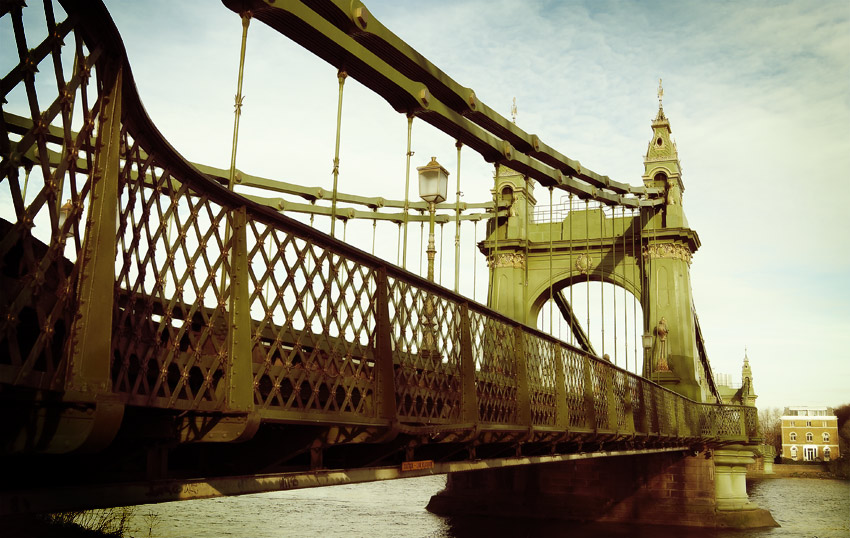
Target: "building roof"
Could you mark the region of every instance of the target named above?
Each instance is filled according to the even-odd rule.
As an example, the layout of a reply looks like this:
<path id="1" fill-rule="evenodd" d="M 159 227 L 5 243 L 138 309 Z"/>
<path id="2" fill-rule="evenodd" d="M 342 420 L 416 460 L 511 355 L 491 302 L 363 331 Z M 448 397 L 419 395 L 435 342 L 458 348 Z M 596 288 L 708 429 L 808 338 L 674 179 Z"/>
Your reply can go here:
<path id="1" fill-rule="evenodd" d="M 825 406 L 790 406 L 783 409 L 783 417 L 810 416 L 835 416 L 833 408 Z"/>

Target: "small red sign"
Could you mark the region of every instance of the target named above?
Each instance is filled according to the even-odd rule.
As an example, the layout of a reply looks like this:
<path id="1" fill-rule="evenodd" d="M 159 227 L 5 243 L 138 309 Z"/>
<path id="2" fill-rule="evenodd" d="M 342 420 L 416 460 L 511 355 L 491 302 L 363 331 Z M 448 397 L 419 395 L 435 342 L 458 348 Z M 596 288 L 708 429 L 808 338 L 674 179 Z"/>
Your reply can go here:
<path id="1" fill-rule="evenodd" d="M 434 460 L 423 460 L 421 461 L 417 461 L 403 462 L 401 470 L 404 471 L 410 471 L 423 470 L 430 469 L 434 467 Z"/>

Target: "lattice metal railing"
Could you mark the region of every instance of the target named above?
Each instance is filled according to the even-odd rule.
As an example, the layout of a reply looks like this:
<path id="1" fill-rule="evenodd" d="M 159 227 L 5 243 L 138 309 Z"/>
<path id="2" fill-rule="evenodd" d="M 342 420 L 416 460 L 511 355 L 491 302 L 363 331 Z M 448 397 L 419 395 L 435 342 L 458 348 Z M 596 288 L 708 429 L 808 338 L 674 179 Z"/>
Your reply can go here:
<path id="1" fill-rule="evenodd" d="M 531 421 L 534 426 L 556 426 L 556 422 L 558 398 L 557 381 L 563 378 L 563 364 L 560 358 L 560 347 L 556 344 L 533 335 L 528 335 L 523 338 L 524 348 L 523 353 L 526 359 L 530 401 Z"/>
<path id="2" fill-rule="evenodd" d="M 636 380 L 621 371 L 613 371 L 613 404 L 615 408 L 617 417 L 616 430 L 623 431 L 635 427 L 629 424 L 629 419 L 631 415 L 631 385 Z"/>
<path id="3" fill-rule="evenodd" d="M 83 254 L 84 228 L 89 208 L 87 201 L 97 180 L 92 178 L 97 162 L 97 134 L 103 131 L 104 86 L 108 86 L 114 74 L 100 69 L 105 63 L 102 47 L 84 42 L 70 18 L 57 22 L 53 6 L 47 3 L 42 14 L 47 36 L 26 32 L 21 9 L 4 8 L 3 22 L 12 34 L 4 50 L 9 58 L 16 56 L 17 62 L 0 82 L 3 133 L 0 137 L 0 208 L 2 283 L 0 287 L 0 377 L 4 382 L 36 389 L 64 389 L 66 367 L 65 348 L 78 303 L 75 289 L 80 277 L 77 261 Z M 17 114 L 7 112 L 13 103 Z"/>
<path id="4" fill-rule="evenodd" d="M 591 422 L 595 423 L 591 406 L 589 414 L 586 402 L 587 396 L 592 393 L 585 391 L 585 382 L 590 362 L 584 354 L 577 350 L 565 348 L 562 354 L 564 358 L 564 366 L 566 373 L 565 381 L 566 403 L 569 413 L 569 420 L 568 424 L 571 429 L 592 427 Z"/>
<path id="5" fill-rule="evenodd" d="M 444 431 L 515 431 L 524 436 L 572 433 L 619 438 L 660 435 L 681 439 L 747 439 L 757 437 L 756 408 L 696 403 L 586 353 L 239 196 L 199 172 L 170 148 L 143 112 L 115 29 L 101 4 L 85 4 L 85 14 L 54 23 L 53 3 L 45 2 L 48 37 L 29 48 L 20 7 L 7 8 L 19 61 L 2 79 L 3 94 L 0 269 L 0 384 L 5 388 L 49 391 L 61 405 L 94 408 L 92 435 L 108 441 L 120 425 L 122 407 L 168 410 L 172 416 L 241 417 L 243 428 L 230 437 L 200 426 L 183 440 L 237 440 L 253 434 L 260 422 L 367 425 L 388 430 L 403 426 Z M 82 4 L 68 2 L 71 11 L 84 9 Z"/>
<path id="6" fill-rule="evenodd" d="M 515 340 L 516 334 L 512 326 L 503 320 L 494 318 L 478 312 L 471 312 L 473 358 L 475 362 L 475 374 L 476 394 L 479 410 L 479 420 L 489 423 L 516 424 L 518 419 L 517 347 Z"/>
<path id="7" fill-rule="evenodd" d="M 316 244 L 306 235 L 283 232 L 264 222 L 249 221 L 248 228 L 248 263 L 252 336 L 252 357 L 254 377 L 254 403 L 266 412 L 263 416 L 281 418 L 297 413 L 375 418 L 375 375 L 376 271 Z"/>
<path id="8" fill-rule="evenodd" d="M 459 303 L 446 298 L 437 296 L 429 290 L 397 278 L 389 278 L 389 314 L 392 325 L 393 362 L 397 412 L 399 419 L 416 423 L 461 423 L 461 405 L 462 401 L 461 380 L 460 324 Z"/>
<path id="9" fill-rule="evenodd" d="M 228 233 L 228 210 L 190 183 L 178 180 L 167 164 L 142 149 L 139 142 L 125 132 L 121 139 L 122 163 L 119 181 L 118 255 L 116 261 L 115 303 L 112 342 L 112 373 L 113 389 L 125 403 L 173 409 L 220 410 L 224 409 L 224 391 L 218 387 L 227 369 L 228 302 L 233 242 Z"/>

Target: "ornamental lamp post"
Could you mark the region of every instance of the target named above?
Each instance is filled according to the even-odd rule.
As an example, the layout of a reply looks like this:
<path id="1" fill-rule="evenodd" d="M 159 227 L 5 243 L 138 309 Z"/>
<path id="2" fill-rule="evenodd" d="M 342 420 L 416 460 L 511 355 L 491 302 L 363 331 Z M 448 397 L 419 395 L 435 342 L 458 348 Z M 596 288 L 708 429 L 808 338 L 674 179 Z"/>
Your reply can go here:
<path id="1" fill-rule="evenodd" d="M 447 199 L 448 171 L 437 162 L 433 156 L 426 166 L 417 167 L 419 178 L 419 193 L 421 198 L 429 204 L 429 238 L 426 252 L 428 260 L 427 277 L 429 281 L 434 282 L 434 264 L 436 252 L 435 243 L 435 218 L 436 204 Z M 434 329 L 435 308 L 430 292 L 426 298 L 423 324 L 424 328 L 424 340 L 421 352 L 431 358 L 436 351 L 436 339 Z"/>
<path id="2" fill-rule="evenodd" d="M 448 171 L 437 162 L 435 157 L 432 157 L 430 162 L 425 166 L 417 167 L 419 178 L 419 193 L 421 198 L 429 204 L 429 240 L 426 252 L 428 257 L 428 273 L 427 277 L 430 281 L 434 282 L 434 262 L 436 251 L 434 239 L 434 224 L 436 204 L 447 199 Z"/>
<path id="3" fill-rule="evenodd" d="M 653 342 L 653 338 L 651 332 L 647 331 L 642 334 L 642 341 L 644 352 L 644 374 L 651 370 L 650 361 L 651 363 L 650 354 Z"/>

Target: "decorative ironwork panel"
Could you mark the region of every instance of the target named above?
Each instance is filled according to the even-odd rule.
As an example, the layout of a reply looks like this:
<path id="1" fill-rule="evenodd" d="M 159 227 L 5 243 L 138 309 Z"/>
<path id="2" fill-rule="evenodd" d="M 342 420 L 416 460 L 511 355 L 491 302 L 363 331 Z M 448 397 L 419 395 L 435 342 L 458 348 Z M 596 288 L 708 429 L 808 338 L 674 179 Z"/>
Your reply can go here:
<path id="1" fill-rule="evenodd" d="M 99 89 L 112 83 L 94 68 L 102 52 L 100 48 L 89 49 L 74 28 L 74 22 L 50 2 L 43 4 L 42 26 L 36 23 L 25 31 L 22 3 L 4 7 L 3 22 L 11 27 L 14 44 L 3 51 L 16 62 L 0 81 L 2 110 L 0 144 L 0 236 L 0 382 L 33 388 L 61 390 L 64 386 L 68 338 L 76 308 L 75 291 L 79 273 L 90 194 L 97 179 L 92 177 L 97 148 L 95 142 L 102 105 Z M 11 114 L 11 109 L 24 115 Z"/>
<path id="2" fill-rule="evenodd" d="M 613 370 L 613 403 L 616 409 L 617 423 L 616 428 L 623 431 L 627 426 L 627 411 L 632 412 L 626 409 L 626 394 L 631 391 L 629 386 L 633 379 L 628 373 L 620 370 Z"/>
<path id="3" fill-rule="evenodd" d="M 219 386 L 228 362 L 226 342 L 229 326 L 227 307 L 232 279 L 229 261 L 231 241 L 226 208 L 212 201 L 206 194 L 183 183 L 125 132 L 120 177 L 118 247 L 116 263 L 116 301 L 113 326 L 113 388 L 129 404 L 182 409 L 217 410 L 223 406 L 224 392 Z"/>
<path id="4" fill-rule="evenodd" d="M 691 437 L 699 437 L 701 433 L 701 423 L 700 404 L 695 404 L 688 401 L 684 401 L 683 416 L 684 428 L 680 430 L 680 435 Z"/>
<path id="5" fill-rule="evenodd" d="M 376 271 L 314 244 L 309 238 L 282 231 L 258 221 L 251 221 L 248 227 L 250 290 L 254 376 L 254 401 L 267 418 L 284 418 L 289 411 L 307 412 L 312 415 L 375 417 Z"/>
<path id="6" fill-rule="evenodd" d="M 669 392 L 653 387 L 657 395 L 656 401 L 658 417 L 659 434 L 671 435 L 675 430 L 675 412 L 673 400 L 674 396 Z"/>
<path id="7" fill-rule="evenodd" d="M 742 416 L 740 408 L 727 406 L 717 408 L 717 416 L 716 427 L 717 435 L 721 437 L 740 437 L 743 435 L 742 426 Z"/>
<path id="8" fill-rule="evenodd" d="M 756 407 L 743 407 L 742 411 L 744 415 L 745 435 L 752 438 L 759 436 L 758 411 Z"/>
<path id="9" fill-rule="evenodd" d="M 611 378 L 612 370 L 605 362 L 594 359 L 590 361 L 593 402 L 597 429 L 613 429 L 614 425 L 609 424 L 608 409 L 610 405 L 615 405 L 615 402 L 610 401 Z"/>
<path id="10" fill-rule="evenodd" d="M 661 391 L 657 391 L 655 386 L 648 382 L 642 382 L 643 391 L 643 400 L 645 407 L 645 415 L 646 433 L 657 433 L 660 431 L 659 426 L 659 411 L 658 407 L 660 404 L 659 400 Z"/>
<path id="11" fill-rule="evenodd" d="M 646 415 L 647 411 L 647 406 L 644 400 L 643 379 L 637 376 L 629 376 L 628 386 L 627 390 L 630 392 L 632 403 L 632 411 L 634 422 L 635 431 L 644 433 L 648 432 Z"/>
<path id="12" fill-rule="evenodd" d="M 436 423 L 459 422 L 462 408 L 460 329 L 460 310 L 458 304 L 427 290 L 395 278 L 389 278 L 389 312 L 391 323 L 397 411 L 399 420 L 418 423 Z"/>
<path id="13" fill-rule="evenodd" d="M 565 376 L 567 405 L 569 410 L 569 427 L 572 429 L 582 429 L 587 427 L 588 420 L 585 403 L 585 356 L 572 349 L 562 346 L 562 355 L 564 359 Z"/>
<path id="14" fill-rule="evenodd" d="M 697 413 L 698 435 L 704 438 L 728 438 L 737 439 L 754 438 L 758 436 L 757 408 L 753 407 L 712 404 L 697 404 L 699 408 Z"/>
<path id="15" fill-rule="evenodd" d="M 556 372 L 558 368 L 563 368 L 561 361 L 557 359 L 558 348 L 556 344 L 536 336 L 527 334 L 523 339 L 525 344 L 525 354 L 530 391 L 532 424 L 554 426 L 556 418 Z"/>
<path id="16" fill-rule="evenodd" d="M 476 389 L 479 406 L 479 421 L 506 424 L 518 424 L 517 414 L 518 410 L 517 393 L 515 332 L 513 327 L 499 320 L 477 312 L 470 311 L 470 321 L 473 353 L 476 371 Z"/>
<path id="17" fill-rule="evenodd" d="M 713 407 L 708 405 L 699 406 L 699 436 L 706 438 L 717 437 L 716 418 L 716 413 Z"/>
<path id="18" fill-rule="evenodd" d="M 673 430 L 679 437 L 687 437 L 688 435 L 687 429 L 684 423 L 685 418 L 684 407 L 684 400 L 681 398 L 672 398 L 672 407 L 673 411 L 672 415 L 673 425 Z"/>

